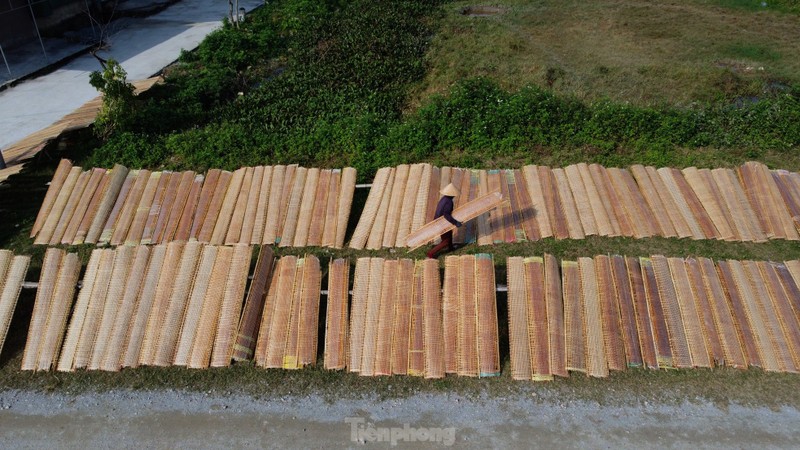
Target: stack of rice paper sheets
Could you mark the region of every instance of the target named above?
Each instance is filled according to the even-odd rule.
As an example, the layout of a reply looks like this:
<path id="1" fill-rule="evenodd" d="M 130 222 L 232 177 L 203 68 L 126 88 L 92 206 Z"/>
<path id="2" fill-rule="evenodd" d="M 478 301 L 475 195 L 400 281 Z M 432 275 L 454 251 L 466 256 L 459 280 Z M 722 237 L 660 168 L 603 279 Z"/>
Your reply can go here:
<path id="1" fill-rule="evenodd" d="M 566 376 L 568 371 L 584 372 L 591 376 L 606 377 L 610 371 L 623 370 L 628 367 L 669 368 L 712 367 L 722 365 L 739 368 L 755 366 L 768 371 L 797 373 L 800 361 L 800 261 L 780 263 L 729 260 L 716 263 L 707 258 L 687 259 L 653 256 L 647 259 L 605 255 L 561 262 L 561 268 L 551 255 L 530 258 L 512 257 L 508 259 L 509 330 L 512 378 L 516 379 L 549 380 L 555 375 Z"/>
<path id="2" fill-rule="evenodd" d="M 441 189 L 451 182 L 460 188 L 461 194 L 455 198 L 455 208 L 496 191 L 506 200 L 500 207 L 484 213 L 455 231 L 454 242 L 484 245 L 505 242 L 516 242 L 550 237 L 580 239 L 590 235 L 645 238 L 654 236 L 756 242 L 772 239 L 798 240 L 800 223 L 800 174 L 781 170 L 770 170 L 761 163 L 749 162 L 736 169 L 656 168 L 637 165 L 624 169 L 582 164 L 553 169 L 542 166 L 526 166 L 518 170 L 474 170 L 445 167 L 439 168 L 424 164 L 380 169 L 377 173 L 363 212 L 349 245 L 354 249 L 408 246 L 407 236 L 432 220 Z"/>
<path id="3" fill-rule="evenodd" d="M 296 369 L 316 364 L 317 358 L 321 272 L 319 260 L 313 256 L 302 258 L 294 256 L 283 256 L 276 264 L 264 306 L 255 352 L 255 362 L 259 367 L 272 368 Z"/>
<path id="4" fill-rule="evenodd" d="M 143 365 L 163 366 L 176 365 L 194 368 L 221 367 L 230 365 L 250 267 L 252 247 L 242 244 L 228 247 L 207 245 L 196 242 L 174 242 L 152 246 L 121 246 L 116 249 L 97 249 L 91 254 L 82 285 L 68 326 L 57 367 L 60 372 L 80 369 L 118 371 L 122 368 Z"/>
<path id="5" fill-rule="evenodd" d="M 21 290 L 30 261 L 30 256 L 14 256 L 13 252 L 6 250 L 0 250 L 0 353 L 1 355 L 5 341 L 14 313 Z"/>
<path id="6" fill-rule="evenodd" d="M 211 169 L 204 176 L 191 172 L 161 172 L 145 170 L 131 170 L 119 165 L 110 170 L 96 169 L 85 171 L 63 159 L 53 178 L 31 233 L 37 244 L 67 244 L 130 245 L 196 241 L 218 245 L 249 244 L 278 244 L 282 246 L 322 246 L 342 248 L 355 187 L 356 173 L 352 168 L 329 170 L 303 168 L 296 165 L 245 167 L 232 172 Z"/>

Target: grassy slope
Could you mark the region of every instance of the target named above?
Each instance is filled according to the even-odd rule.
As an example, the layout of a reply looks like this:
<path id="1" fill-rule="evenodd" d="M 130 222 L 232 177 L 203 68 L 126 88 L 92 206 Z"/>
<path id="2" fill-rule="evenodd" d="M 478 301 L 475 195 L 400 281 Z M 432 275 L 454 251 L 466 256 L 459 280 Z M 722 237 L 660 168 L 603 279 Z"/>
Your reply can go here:
<path id="1" fill-rule="evenodd" d="M 114 374 L 81 372 L 72 374 L 26 373 L 18 371 L 34 297 L 33 291 L 25 291 L 20 301 L 6 346 L 0 358 L 0 387 L 67 391 L 120 388 L 180 388 L 202 390 L 236 390 L 267 397 L 300 392 L 321 392 L 333 398 L 372 393 L 385 397 L 440 390 L 456 390 L 467 393 L 487 392 L 493 395 L 527 395 L 538 392 L 565 399 L 586 399 L 608 402 L 620 401 L 620 392 L 638 392 L 634 398 L 646 400 L 675 401 L 703 398 L 723 404 L 730 401 L 762 405 L 800 405 L 800 392 L 792 388 L 797 376 L 764 373 L 759 370 L 738 371 L 729 369 L 657 372 L 635 370 L 612 375 L 611 380 L 592 380 L 581 375 L 544 385 L 511 382 L 507 369 L 499 379 L 480 380 L 452 378 L 436 381 L 405 377 L 367 379 L 348 374 L 312 369 L 293 372 L 258 369 L 249 364 L 221 370 L 194 371 L 177 368 L 143 368 Z M 691 256 L 722 258 L 780 260 L 800 259 L 800 247 L 793 243 L 779 241 L 759 244 L 653 238 L 643 240 L 594 237 L 580 241 L 548 239 L 533 243 L 484 247 L 468 246 L 457 253 L 491 252 L 495 256 L 498 283 L 505 283 L 505 256 L 551 253 L 561 260 L 599 254 Z M 0 247 L 34 256 L 28 280 L 36 281 L 44 249 L 32 246 L 27 236 L 54 166 L 52 162 L 32 167 L 0 187 L 0 206 L 4 220 L 0 222 Z M 475 49 L 461 40 L 462 51 L 445 58 L 439 58 L 444 40 L 458 21 L 467 21 L 468 27 L 461 27 L 463 36 L 475 39 L 485 33 L 498 43 L 507 43 L 508 27 L 526 25 L 515 15 L 507 14 L 501 18 L 467 19 L 456 14 L 461 3 L 446 4 L 442 29 L 428 55 L 429 75 L 416 89 L 416 100 L 448 86 L 447 76 L 462 77 L 442 71 L 443 61 L 472 70 L 465 49 Z M 580 89 L 597 91 L 606 96 L 631 95 L 637 91 L 624 85 L 627 81 L 623 68 L 603 63 L 611 70 L 598 76 L 591 73 L 600 63 L 590 60 L 595 52 L 584 50 L 575 66 L 585 73 L 567 84 L 568 72 L 552 84 L 556 91 L 577 94 L 581 78 L 592 82 Z M 536 82 L 542 78 L 523 67 L 531 62 L 530 48 L 509 46 L 513 51 L 496 55 L 494 73 L 470 72 L 465 75 L 482 74 L 496 76 L 503 86 L 514 89 L 516 83 Z M 316 254 L 325 262 L 329 257 L 355 258 L 370 255 L 424 258 L 424 249 L 407 255 L 402 251 L 335 251 L 313 249 L 280 249 L 279 254 Z M 731 165 L 747 158 L 743 150 L 678 150 L 704 154 L 704 165 Z M 785 19 L 780 15 L 754 14 L 748 10 L 713 9 L 695 2 L 683 2 L 669 8 L 682 12 L 689 6 L 713 12 L 710 16 Z M 584 153 L 546 148 L 536 159 L 542 164 L 561 165 L 570 158 L 585 157 Z M 476 164 L 483 167 L 512 167 L 531 159 L 517 155 L 476 159 Z M 676 104 L 694 95 L 692 77 L 686 76 L 684 81 L 661 83 L 674 90 Z M 761 159 L 782 167 L 800 168 L 800 157 L 766 152 Z M 564 20 L 576 11 L 585 11 L 582 20 L 593 22 L 592 11 L 610 7 L 608 3 L 596 3 L 561 9 Z M 503 367 L 508 368 L 505 298 L 499 295 Z M 440 164 L 458 162 L 464 157 L 456 148 L 429 159 Z M 760 83 L 767 74 L 738 74 L 746 87 Z M 357 194 L 350 226 L 351 232 L 363 205 L 365 192 Z M 641 35 L 652 34 L 658 24 L 644 21 L 637 23 Z M 669 55 L 650 56 L 656 66 L 669 67 Z M 770 53 L 756 47 L 739 49 L 740 53 L 757 56 Z M 781 49 L 772 61 L 790 66 L 789 59 Z M 643 14 L 648 11 L 629 2 L 614 3 Z M 85 262 L 92 247 L 83 246 L 69 249 L 79 252 Z M 611 40 L 621 44 L 614 51 L 628 51 L 625 36 Z M 524 3 L 544 8 L 542 2 L 509 2 L 524 10 Z M 68 156 L 82 161 L 84 149 L 76 149 Z M 582 33 L 587 41 L 594 41 L 594 37 Z M 629 82 L 641 83 L 644 75 Z M 638 102 L 647 103 L 655 100 L 642 98 Z M 632 154 L 627 157 L 634 161 L 639 156 Z M 484 44 L 482 52 L 493 48 Z M 770 68 L 769 77 L 778 76 Z M 522 15 L 533 22 L 535 17 Z"/>
<path id="2" fill-rule="evenodd" d="M 722 7 L 719 3 L 746 3 L 685 0 L 669 2 L 632 0 L 568 1 L 503 0 L 491 3 L 504 9 L 505 13 L 492 17 L 468 17 L 461 14 L 461 9 L 475 2 L 463 1 L 447 4 L 441 29 L 433 41 L 427 59 L 431 69 L 411 105 L 422 105 L 432 93 L 445 93 L 455 81 L 474 76 L 486 76 L 497 81 L 506 89 L 515 90 L 530 84 L 548 88 L 587 101 L 605 98 L 638 105 L 688 105 L 725 98 L 760 95 L 775 81 L 790 84 L 800 82 L 800 30 L 796 15 L 766 10 Z"/>

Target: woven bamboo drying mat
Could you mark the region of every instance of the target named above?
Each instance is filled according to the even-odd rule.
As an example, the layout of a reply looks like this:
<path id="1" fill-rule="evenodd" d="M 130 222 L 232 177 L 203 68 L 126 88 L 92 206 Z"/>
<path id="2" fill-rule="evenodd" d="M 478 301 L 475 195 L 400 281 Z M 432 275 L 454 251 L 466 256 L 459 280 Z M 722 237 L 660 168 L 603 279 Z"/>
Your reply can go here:
<path id="1" fill-rule="evenodd" d="M 14 312 L 25 276 L 30 262 L 30 257 L 26 256 L 11 256 L 11 252 L 1 251 L 0 254 L 9 261 L 5 264 L 7 267 L 0 276 L 0 352 L 1 354 Z"/>
<path id="2" fill-rule="evenodd" d="M 549 302 L 546 301 L 545 294 L 546 287 L 544 271 L 544 259 L 538 258 L 525 258 L 525 286 L 529 294 L 527 300 L 527 317 L 522 315 L 526 320 L 529 334 L 528 345 L 532 361 L 532 380 L 537 381 L 543 381 L 552 380 L 552 371 L 550 367 L 551 357 L 551 348 L 548 315 Z"/>
<path id="3" fill-rule="evenodd" d="M 587 374 L 596 377 L 608 377 L 608 364 L 604 348 L 603 330 L 601 309 L 598 296 L 598 288 L 594 261 L 590 258 L 578 258 L 581 282 L 582 301 L 585 332 L 585 347 L 587 366 Z"/>
<path id="4" fill-rule="evenodd" d="M 721 280 L 728 298 L 739 335 L 739 339 L 742 345 L 747 362 L 749 366 L 763 367 L 762 358 L 756 343 L 750 323 L 746 314 L 739 290 L 736 284 L 732 270 L 729 261 L 719 261 L 717 264 Z"/>
<path id="5" fill-rule="evenodd" d="M 766 285 L 756 262 L 752 261 L 743 261 L 742 263 L 745 273 L 748 277 L 753 290 L 755 302 L 762 319 L 767 332 L 767 340 L 771 346 L 781 372 L 788 372 L 797 373 L 797 369 L 787 343 L 788 339 L 783 333 L 780 323 L 773 305 Z"/>
<path id="6" fill-rule="evenodd" d="M 610 258 L 605 255 L 598 255 L 594 259 L 599 304 L 602 322 L 603 343 L 609 370 L 623 370 L 626 366 L 625 351 L 622 336 L 618 304 L 613 278 Z"/>
<path id="7" fill-rule="evenodd" d="M 625 267 L 629 277 L 633 301 L 633 305 L 636 315 L 636 330 L 641 350 L 642 362 L 649 368 L 659 368 L 658 362 L 653 327 L 653 323 L 648 303 L 643 271 L 639 259 L 628 256 L 625 260 Z"/>
<path id="8" fill-rule="evenodd" d="M 572 371 L 586 371 L 585 336 L 582 301 L 580 271 L 576 261 L 562 261 L 563 292 L 564 300 L 564 316 L 566 351 L 566 369 Z"/>
<path id="9" fill-rule="evenodd" d="M 234 349 L 233 359 L 239 361 L 249 360 L 253 358 L 265 302 L 268 288 L 274 265 L 274 253 L 271 247 L 262 245 L 260 251 L 253 278 L 243 310 L 242 317 L 238 329 L 237 339 Z"/>
<path id="10" fill-rule="evenodd" d="M 528 303 L 525 276 L 524 257 L 510 257 L 507 259 L 509 328 L 509 337 L 511 368 L 511 377 L 516 380 L 528 380 L 532 378 L 532 368 L 530 338 L 527 321 L 528 313 Z M 447 296 L 447 283 L 444 290 Z"/>
<path id="11" fill-rule="evenodd" d="M 698 314 L 696 307 L 690 279 L 686 270 L 686 266 L 683 260 L 679 258 L 668 258 L 668 264 L 674 286 L 685 335 L 686 336 L 693 367 L 711 367 L 711 363 L 705 341 L 703 330 L 703 325 Z"/>
<path id="12" fill-rule="evenodd" d="M 699 263 L 704 285 L 707 291 L 711 306 L 710 311 L 713 316 L 714 322 L 718 331 L 726 365 L 739 368 L 746 368 L 748 364 L 736 328 L 733 316 L 724 289 L 713 261 L 706 258 L 700 258 Z"/>
<path id="13" fill-rule="evenodd" d="M 324 369 L 343 370 L 347 366 L 348 346 L 348 309 L 349 263 L 343 259 L 335 259 L 330 262 L 328 274 L 328 293 L 326 315 Z"/>
<path id="14" fill-rule="evenodd" d="M 641 367 L 643 363 L 641 347 L 637 330 L 636 316 L 630 280 L 624 257 L 619 256 L 611 256 L 612 273 L 616 296 L 618 303 L 622 336 L 625 354 L 625 358 L 629 367 Z"/>

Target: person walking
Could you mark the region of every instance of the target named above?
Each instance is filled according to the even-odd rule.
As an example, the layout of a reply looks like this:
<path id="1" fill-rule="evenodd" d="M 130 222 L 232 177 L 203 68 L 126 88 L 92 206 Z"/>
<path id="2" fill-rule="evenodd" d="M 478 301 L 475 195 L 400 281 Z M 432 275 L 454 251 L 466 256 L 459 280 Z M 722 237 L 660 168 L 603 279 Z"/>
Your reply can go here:
<path id="1" fill-rule="evenodd" d="M 451 216 L 454 208 L 453 198 L 460 194 L 459 190 L 451 183 L 439 192 L 442 196 L 437 205 L 435 212 L 434 220 L 443 217 L 448 221 L 457 227 L 461 227 L 464 224 Z M 453 240 L 453 231 L 451 230 L 441 235 L 441 242 L 428 251 L 427 258 L 436 259 L 438 254 L 446 248 L 448 252 L 454 251 Z"/>

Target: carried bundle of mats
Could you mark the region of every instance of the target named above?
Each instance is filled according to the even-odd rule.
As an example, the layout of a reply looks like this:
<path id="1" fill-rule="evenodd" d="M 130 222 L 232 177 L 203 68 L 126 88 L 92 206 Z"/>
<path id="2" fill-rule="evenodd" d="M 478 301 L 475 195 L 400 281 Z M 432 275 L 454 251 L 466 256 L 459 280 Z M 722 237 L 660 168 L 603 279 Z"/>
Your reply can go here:
<path id="1" fill-rule="evenodd" d="M 553 169 L 542 166 L 527 166 L 517 170 L 478 170 L 433 167 L 427 164 L 403 165 L 378 171 L 361 217 L 350 243 L 350 248 L 404 247 L 409 234 L 432 220 L 440 190 L 449 183 L 455 184 L 462 193 L 454 199 L 456 207 L 491 192 L 500 191 L 506 203 L 455 230 L 454 242 L 484 245 L 505 242 L 516 242 L 550 237 L 580 239 L 590 235 L 644 237 L 652 236 L 761 242 L 771 239 L 800 240 L 800 174 L 781 170 L 770 170 L 761 163 L 749 162 L 736 169 L 658 168 L 635 165 L 628 169 L 608 168 L 595 164 L 579 164 Z"/>
<path id="2" fill-rule="evenodd" d="M 232 172 L 212 169 L 202 176 L 193 172 L 161 172 L 145 170 L 131 170 L 119 165 L 110 170 L 94 168 L 85 172 L 63 159 L 55 173 L 31 232 L 36 244 L 78 244 L 119 245 L 158 244 L 176 241 L 196 241 L 218 245 L 249 244 L 278 244 L 282 246 L 322 246 L 339 248 L 343 246 L 355 187 L 356 171 L 351 168 L 326 170 L 288 165 L 245 167 Z"/>
<path id="3" fill-rule="evenodd" d="M 60 371 L 80 369 L 117 371 L 124 367 L 177 365 L 198 368 L 228 366 L 231 361 L 250 266 L 252 247 L 242 244 L 230 247 L 205 245 L 197 242 L 175 242 L 154 246 L 122 246 L 115 249 L 97 249 L 91 254 L 81 288 L 73 307 L 74 292 L 80 267 L 76 253 L 64 255 L 62 250 L 47 249 L 22 364 L 22 370 L 48 370 L 54 366 Z"/>
<path id="4" fill-rule="evenodd" d="M 415 261 L 408 259 L 359 258 L 356 264 L 349 327 L 345 320 L 346 302 L 339 299 L 328 316 L 326 340 L 331 339 L 336 343 L 326 347 L 325 366 L 331 368 L 345 368 L 365 376 L 404 374 L 441 379 L 447 372 L 467 376 L 492 376 L 500 373 L 497 316 L 493 260 L 489 254 L 450 256 L 445 269 L 443 294 L 437 260 Z M 343 296 L 344 287 L 331 285 L 329 291 Z M 342 345 L 343 330 L 349 330 L 349 346 Z M 340 273 L 336 278 L 342 284 L 346 278 Z M 349 359 L 342 358 L 349 349 Z"/>
<path id="5" fill-rule="evenodd" d="M 5 341 L 16 306 L 30 261 L 29 256 L 14 255 L 10 250 L 0 250 L 0 352 L 1 354 Z"/>
<path id="6" fill-rule="evenodd" d="M 508 257 L 509 334 L 512 378 L 528 380 L 548 380 L 555 376 L 567 376 L 569 371 L 580 371 L 596 377 L 608 376 L 610 370 L 623 370 L 627 367 L 670 368 L 711 367 L 721 365 L 742 368 L 753 366 L 769 371 L 798 373 L 800 365 L 800 260 L 781 263 L 727 260 L 715 262 L 705 258 L 686 259 L 657 256 L 642 258 L 603 255 L 558 263 L 551 255 L 540 257 Z"/>

